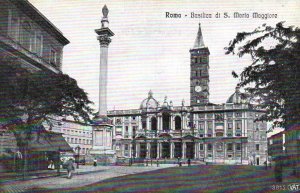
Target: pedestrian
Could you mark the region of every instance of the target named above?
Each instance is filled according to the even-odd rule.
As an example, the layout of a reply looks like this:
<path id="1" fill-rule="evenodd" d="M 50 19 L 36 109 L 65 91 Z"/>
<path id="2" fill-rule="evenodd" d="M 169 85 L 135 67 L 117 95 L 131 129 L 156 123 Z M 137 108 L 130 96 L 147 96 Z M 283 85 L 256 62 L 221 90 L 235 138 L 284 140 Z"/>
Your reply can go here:
<path id="1" fill-rule="evenodd" d="M 72 173 L 75 169 L 74 165 L 73 158 L 69 158 L 69 159 L 66 164 L 67 168 L 68 175 L 68 179 L 71 179 L 72 177 Z"/>
<path id="2" fill-rule="evenodd" d="M 188 162 L 188 166 L 191 166 L 191 159 L 189 157 Z"/>
<path id="3" fill-rule="evenodd" d="M 48 169 L 52 170 L 56 169 L 55 168 L 53 160 L 50 160 L 48 167 Z"/>
<path id="4" fill-rule="evenodd" d="M 275 160 L 274 175 L 277 182 L 282 182 L 282 171 L 283 167 L 282 162 L 282 158 L 281 156 L 277 156 Z"/>
<path id="5" fill-rule="evenodd" d="M 93 161 L 93 164 L 95 168 L 97 165 L 97 160 L 96 157 Z"/>
<path id="6" fill-rule="evenodd" d="M 159 167 L 159 160 L 157 158 L 157 167 Z"/>

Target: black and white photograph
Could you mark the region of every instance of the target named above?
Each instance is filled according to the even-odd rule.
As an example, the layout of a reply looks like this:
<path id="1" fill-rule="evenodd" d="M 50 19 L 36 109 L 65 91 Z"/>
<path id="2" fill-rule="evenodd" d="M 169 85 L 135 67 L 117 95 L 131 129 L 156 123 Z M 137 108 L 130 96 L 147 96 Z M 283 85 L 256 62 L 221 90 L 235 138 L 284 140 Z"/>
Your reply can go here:
<path id="1" fill-rule="evenodd" d="M 94 192 L 129 193 L 273 193 L 300 192 L 300 1 L 293 0 L 72 0 L 0 0 L 0 192 L 7 193 L 74 193 Z"/>

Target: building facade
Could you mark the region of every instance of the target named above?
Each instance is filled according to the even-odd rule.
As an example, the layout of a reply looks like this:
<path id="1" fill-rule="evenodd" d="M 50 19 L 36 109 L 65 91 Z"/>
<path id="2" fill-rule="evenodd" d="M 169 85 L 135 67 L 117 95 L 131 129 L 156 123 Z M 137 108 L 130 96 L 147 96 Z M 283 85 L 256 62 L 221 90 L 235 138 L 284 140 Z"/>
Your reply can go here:
<path id="1" fill-rule="evenodd" d="M 113 147 L 118 157 L 124 157 L 154 159 L 194 159 L 212 163 L 229 164 L 245 164 L 262 165 L 267 159 L 267 122 L 254 121 L 265 112 L 248 103 L 246 94 L 241 93 L 238 87 L 234 93 L 229 97 L 225 104 L 215 104 L 209 103 L 209 49 L 205 47 L 200 24 L 194 47 L 190 51 L 190 66 L 191 70 L 190 85 L 191 96 L 190 101 L 191 106 L 185 106 L 184 101 L 178 106 L 173 106 L 172 101 L 168 101 L 166 96 L 161 106 L 153 96 L 152 90 L 148 93 L 148 97 L 142 101 L 139 109 L 109 111 L 108 115 L 113 121 Z"/>
<path id="2" fill-rule="evenodd" d="M 69 43 L 69 40 L 65 38 L 61 32 L 44 16 L 32 5 L 26 0 L 20 0 L 16 1 L 10 0 L 2 0 L 0 3 L 0 47 L 1 54 L 0 59 L 2 61 L 13 61 L 26 69 L 31 71 L 44 70 L 51 72 L 58 73 L 61 71 L 63 47 Z"/>

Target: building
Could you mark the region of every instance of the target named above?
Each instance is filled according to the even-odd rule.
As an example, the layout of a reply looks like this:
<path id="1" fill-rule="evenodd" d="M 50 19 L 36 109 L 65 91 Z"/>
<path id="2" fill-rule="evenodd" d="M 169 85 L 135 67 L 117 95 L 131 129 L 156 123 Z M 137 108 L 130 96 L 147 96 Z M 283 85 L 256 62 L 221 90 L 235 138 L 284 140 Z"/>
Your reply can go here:
<path id="1" fill-rule="evenodd" d="M 15 60 L 23 67 L 31 71 L 42 70 L 50 71 L 58 74 L 61 70 L 62 62 L 63 47 L 69 43 L 69 40 L 65 38 L 61 32 L 44 16 L 32 5 L 26 0 L 20 0 L 16 1 L 12 0 L 1 0 L 0 5 L 1 9 L 0 14 L 0 51 L 1 53 L 0 60 Z"/>
<path id="2" fill-rule="evenodd" d="M 50 73 L 61 73 L 63 49 L 70 41 L 41 13 L 27 0 L 0 0 L 0 68 L 5 65 L 16 65 L 18 69 L 30 72 L 43 71 Z M 45 159 L 47 152 L 55 152 L 48 155 L 53 156 L 59 151 L 69 151 L 70 147 L 65 142 L 60 134 L 54 134 L 51 132 L 43 130 L 42 139 L 32 140 L 29 145 L 29 149 L 31 148 L 32 152 L 28 152 L 32 160 L 28 160 L 29 166 L 32 162 L 32 169 L 43 168 L 47 163 Z M 2 122 L 0 125 L 0 140 L 1 142 L 0 153 L 8 153 L 10 156 L 22 159 L 14 138 L 14 135 L 2 125 L 6 125 Z M 33 138 L 37 137 L 37 132 L 33 131 Z M 38 145 L 42 140 L 44 144 Z M 37 162 L 42 164 L 37 167 Z"/>
<path id="3" fill-rule="evenodd" d="M 52 123 L 51 131 L 58 133 L 62 133 L 66 141 L 70 146 L 73 150 L 74 152 L 78 153 L 78 149 L 81 156 L 83 156 L 88 155 L 90 151 L 92 148 L 92 126 L 88 124 L 76 121 L 75 121 L 64 119 L 58 120 L 60 119 L 54 119 L 53 118 Z M 49 126 L 45 124 L 46 130 L 50 130 Z"/>
<path id="4" fill-rule="evenodd" d="M 268 138 L 268 155 L 272 157 L 272 160 L 278 156 L 281 156 L 285 154 L 285 149 L 286 151 L 285 144 L 285 135 L 284 131 L 277 133 L 273 135 Z"/>
<path id="5" fill-rule="evenodd" d="M 201 30 L 200 24 L 194 47 L 190 51 L 190 90 L 191 94 L 190 101 L 191 106 L 185 106 L 184 101 L 178 106 L 174 106 L 172 101 L 168 101 L 166 96 L 161 106 L 154 96 L 151 90 L 146 98 L 142 101 L 139 109 L 108 111 L 108 115 L 113 121 L 113 146 L 118 157 L 124 157 L 154 159 L 176 159 L 178 158 L 185 159 L 189 158 L 212 163 L 229 164 L 246 164 L 263 165 L 267 158 L 267 122 L 254 121 L 265 112 L 257 108 L 248 102 L 246 95 L 240 92 L 239 88 L 232 94 L 224 104 L 215 104 L 209 103 L 209 49 L 205 47 Z"/>

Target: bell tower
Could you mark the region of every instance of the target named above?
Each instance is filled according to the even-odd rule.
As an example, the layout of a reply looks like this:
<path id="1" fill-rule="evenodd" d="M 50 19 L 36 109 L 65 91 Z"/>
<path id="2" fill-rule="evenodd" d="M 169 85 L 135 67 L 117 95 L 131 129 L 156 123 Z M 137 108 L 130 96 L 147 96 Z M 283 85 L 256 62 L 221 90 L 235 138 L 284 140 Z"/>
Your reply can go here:
<path id="1" fill-rule="evenodd" d="M 190 65 L 191 69 L 190 74 L 190 105 L 193 106 L 197 106 L 204 105 L 208 103 L 209 103 L 209 57 L 210 53 L 209 50 L 204 44 L 201 28 L 201 24 L 199 22 L 199 27 L 196 39 L 194 45 L 192 49 L 190 49 Z"/>

